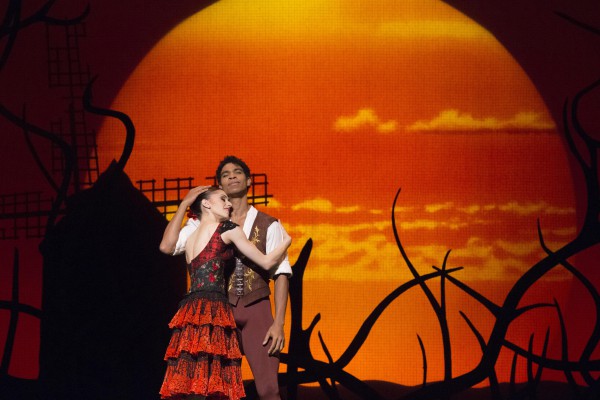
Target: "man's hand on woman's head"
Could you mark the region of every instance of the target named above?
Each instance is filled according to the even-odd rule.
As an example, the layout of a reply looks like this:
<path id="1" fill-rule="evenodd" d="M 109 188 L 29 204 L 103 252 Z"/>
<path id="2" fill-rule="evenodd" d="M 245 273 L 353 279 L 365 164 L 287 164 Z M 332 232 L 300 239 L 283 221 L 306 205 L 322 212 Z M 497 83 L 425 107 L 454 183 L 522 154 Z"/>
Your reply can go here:
<path id="1" fill-rule="evenodd" d="M 186 206 L 187 207 L 191 205 L 198 196 L 207 191 L 210 186 L 198 186 L 191 189 L 190 190 L 183 199 L 181 203 L 182 206 Z"/>

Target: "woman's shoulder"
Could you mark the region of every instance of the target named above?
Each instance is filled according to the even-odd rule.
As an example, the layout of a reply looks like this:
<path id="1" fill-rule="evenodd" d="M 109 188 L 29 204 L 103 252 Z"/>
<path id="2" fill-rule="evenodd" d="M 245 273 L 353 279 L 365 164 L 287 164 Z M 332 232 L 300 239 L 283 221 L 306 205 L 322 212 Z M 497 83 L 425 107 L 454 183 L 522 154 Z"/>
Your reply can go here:
<path id="1" fill-rule="evenodd" d="M 228 220 L 221 223 L 220 232 L 222 233 L 233 229 L 239 226 L 235 223 L 231 221 Z"/>

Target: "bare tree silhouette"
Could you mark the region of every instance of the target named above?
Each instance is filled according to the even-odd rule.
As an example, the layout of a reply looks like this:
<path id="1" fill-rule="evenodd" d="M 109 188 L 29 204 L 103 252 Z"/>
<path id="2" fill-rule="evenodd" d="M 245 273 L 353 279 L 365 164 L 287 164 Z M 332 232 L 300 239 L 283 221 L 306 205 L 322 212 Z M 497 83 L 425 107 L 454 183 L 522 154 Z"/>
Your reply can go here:
<path id="1" fill-rule="evenodd" d="M 53 227 L 61 207 L 66 199 L 67 193 L 73 174 L 74 166 L 76 162 L 72 147 L 64 140 L 55 134 L 28 122 L 26 118 L 25 106 L 23 106 L 23 116 L 19 117 L 0 102 L 0 115 L 13 124 L 23 130 L 29 148 L 39 168 L 50 185 L 56 191 L 56 197 L 53 202 L 46 224 L 47 231 Z M 9 0 L 0 30 L 0 39 L 7 38 L 6 43 L 0 54 L 0 72 L 9 60 L 10 54 L 20 31 L 36 23 L 44 23 L 52 25 L 73 25 L 81 22 L 89 14 L 89 6 L 77 17 L 70 19 L 59 19 L 48 16 L 56 0 L 49 0 L 39 10 L 28 17 L 21 19 L 22 5 L 22 0 Z M 30 134 L 36 135 L 52 142 L 61 149 L 65 162 L 65 169 L 60 186 L 56 184 L 40 160 L 30 140 Z"/>
<path id="2" fill-rule="evenodd" d="M 297 399 L 298 384 L 317 382 L 330 399 L 340 399 L 335 383 L 339 383 L 362 399 L 379 399 L 383 397 L 377 391 L 344 370 L 363 344 L 378 318 L 390 303 L 410 288 L 419 287 L 425 293 L 436 314 L 442 335 L 444 358 L 444 377 L 441 382 L 427 383 L 427 358 L 424 344 L 418 336 L 423 356 L 423 385 L 401 399 L 446 399 L 465 391 L 485 380 L 489 380 L 492 400 L 501 400 L 502 396 L 495 368 L 501 349 L 506 348 L 514 352 L 509 398 L 535 398 L 545 368 L 563 371 L 575 399 L 590 399 L 598 393 L 599 382 L 591 373 L 600 371 L 600 360 L 590 359 L 600 343 L 600 294 L 590 281 L 567 260 L 600 243 L 600 224 L 598 219 L 600 200 L 597 157 L 600 144 L 584 131 L 577 117 L 578 106 L 583 96 L 600 86 L 600 79 L 576 94 L 573 101 L 565 104 L 565 129 L 569 145 L 584 172 L 588 197 L 585 221 L 577 237 L 559 249 L 552 251 L 546 244 L 538 221 L 539 244 L 547 255 L 528 270 L 514 284 L 501 305 L 496 304 L 482 294 L 450 275 L 463 267 L 447 268 L 450 251 L 446 253 L 441 268 L 433 266 L 435 272 L 423 275 L 418 273 L 403 246 L 396 226 L 395 211 L 400 189 L 396 194 L 393 202 L 391 219 L 397 246 L 414 278 L 400 286 L 382 300 L 365 321 L 348 347 L 335 362 L 331 356 L 320 332 L 319 339 L 327 358 L 328 363 L 314 359 L 310 347 L 310 338 L 321 314 L 315 316 L 308 328 L 302 329 L 302 279 L 309 260 L 313 240 L 306 243 L 294 267 L 295 277 L 290 283 L 291 323 L 289 353 L 283 353 L 281 359 L 287 366 L 287 373 L 280 376 L 281 383 L 288 386 L 288 399 Z M 596 311 L 596 324 L 578 361 L 569 361 L 566 327 L 557 301 L 519 306 L 521 299 L 534 284 L 557 266 L 562 266 L 581 282 L 592 297 Z M 487 341 L 464 312 L 459 311 L 477 339 L 482 351 L 480 362 L 474 369 L 460 376 L 453 377 L 449 330 L 446 317 L 446 281 L 463 291 L 486 308 L 495 319 L 492 331 Z M 545 335 L 542 352 L 539 356 L 533 352 L 534 335 L 531 335 L 527 350 L 505 339 L 508 329 L 513 321 L 523 314 L 542 307 L 555 309 L 561 324 L 562 360 L 551 359 L 546 356 L 549 340 L 549 330 Z M 515 382 L 516 362 L 520 356 L 527 361 L 528 383 L 519 390 Z M 440 277 L 440 302 L 436 299 L 427 281 Z M 579 151 L 571 132 L 570 125 L 578 135 L 587 151 L 585 158 Z M 577 386 L 573 374 L 579 373 L 587 383 L 586 387 Z"/>
<path id="3" fill-rule="evenodd" d="M 0 39 L 6 37 L 7 39 L 5 45 L 0 54 L 0 71 L 5 66 L 18 35 L 19 31 L 34 24 L 41 23 L 46 23 L 52 25 L 72 25 L 77 24 L 86 18 L 90 9 L 88 4 L 85 9 L 79 16 L 69 19 L 61 19 L 55 18 L 49 15 L 57 0 L 49 0 L 35 12 L 31 15 L 21 19 L 23 0 L 9 0 L 6 8 L 5 15 L 0 26 Z"/>
<path id="4" fill-rule="evenodd" d="M 297 273 L 290 285 L 292 320 L 289 354 L 282 354 L 282 361 L 288 364 L 288 373 L 280 379 L 287 385 L 289 399 L 296 399 L 298 383 L 318 382 L 325 394 L 332 399 L 340 398 L 335 385 L 337 381 L 362 399 L 381 399 L 381 394 L 342 370 L 356 354 L 379 316 L 392 301 L 411 287 L 418 287 L 424 292 L 438 319 L 443 342 L 444 376 L 441 382 L 427 383 L 427 360 L 425 346 L 418 336 L 423 358 L 423 385 L 400 399 L 446 399 L 465 391 L 487 379 L 490 383 L 491 399 L 500 400 L 502 396 L 495 370 L 500 352 L 504 347 L 514 352 L 510 383 L 509 398 L 536 398 L 544 368 L 562 371 L 575 399 L 596 399 L 600 394 L 600 380 L 591 373 L 600 371 L 600 360 L 590 359 L 600 343 L 600 294 L 590 281 L 567 260 L 600 244 L 600 182 L 598 172 L 598 153 L 600 142 L 587 133 L 580 123 L 578 112 L 582 99 L 600 86 L 600 79 L 581 90 L 570 100 L 565 101 L 563 113 L 563 125 L 569 149 L 577 161 L 585 180 L 587 199 L 584 221 L 577 236 L 561 248 L 553 250 L 546 245 L 539 221 L 538 230 L 540 245 L 547 255 L 521 276 L 514 284 L 501 305 L 495 304 L 485 296 L 453 277 L 450 273 L 462 268 L 446 269 L 450 251 L 446 253 L 441 268 L 432 267 L 437 271 L 423 276 L 418 273 L 403 246 L 396 226 L 395 210 L 400 190 L 395 195 L 391 218 L 396 244 L 413 278 L 388 295 L 376 308 L 363 324 L 351 344 L 337 361 L 333 360 L 319 331 L 319 338 L 329 363 L 315 360 L 310 351 L 310 337 L 321 316 L 317 314 L 307 329 L 302 329 L 302 279 L 312 247 L 311 239 L 304 247 L 294 268 Z M 562 266 L 582 283 L 591 296 L 595 307 L 595 326 L 578 360 L 570 361 L 566 327 L 558 302 L 534 304 L 519 307 L 520 302 L 533 285 L 558 266 Z M 452 355 L 446 313 L 446 281 L 456 286 L 485 307 L 494 316 L 494 325 L 487 341 L 464 312 L 459 311 L 479 343 L 482 355 L 478 365 L 470 371 L 454 378 L 452 374 Z M 562 360 L 547 358 L 550 331 L 546 332 L 541 353 L 537 355 L 533 350 L 534 335 L 531 334 L 527 350 L 505 339 L 513 320 L 528 312 L 543 307 L 553 308 L 558 316 L 561 329 Z M 524 387 L 518 389 L 515 381 L 517 360 L 520 356 L 526 360 L 528 381 Z M 440 277 L 440 302 L 436 299 L 426 280 Z M 582 23 L 562 13 L 556 13 L 565 19 L 595 34 L 600 33 L 598 29 Z M 578 372 L 587 386 L 578 386 L 573 374 Z"/>

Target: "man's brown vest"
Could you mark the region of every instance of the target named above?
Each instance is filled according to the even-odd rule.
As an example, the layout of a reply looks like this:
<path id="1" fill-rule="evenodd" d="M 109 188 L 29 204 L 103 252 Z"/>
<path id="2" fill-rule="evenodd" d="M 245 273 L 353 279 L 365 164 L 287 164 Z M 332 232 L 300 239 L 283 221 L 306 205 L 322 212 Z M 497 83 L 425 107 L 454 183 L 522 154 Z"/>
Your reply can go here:
<path id="1" fill-rule="evenodd" d="M 228 291 L 229 302 L 233 305 L 246 306 L 259 300 L 269 296 L 271 292 L 269 286 L 270 273 L 254 263 L 240 254 L 236 254 L 236 267 L 229 280 Z M 266 254 L 266 248 L 267 232 L 268 228 L 276 219 L 262 212 L 258 211 L 257 215 L 251 230 L 249 241 L 255 245 L 263 254 Z"/>

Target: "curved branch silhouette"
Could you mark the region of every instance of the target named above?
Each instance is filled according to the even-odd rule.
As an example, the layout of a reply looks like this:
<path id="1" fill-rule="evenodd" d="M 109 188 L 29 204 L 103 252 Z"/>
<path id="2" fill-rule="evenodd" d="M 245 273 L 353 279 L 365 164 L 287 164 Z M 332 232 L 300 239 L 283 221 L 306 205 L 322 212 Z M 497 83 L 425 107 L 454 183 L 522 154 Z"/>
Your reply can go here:
<path id="1" fill-rule="evenodd" d="M 577 237 L 558 250 L 549 254 L 534 265 L 519 278 L 510 290 L 497 314 L 489 339 L 478 365 L 470 371 L 449 380 L 432 384 L 414 391 L 405 398 L 410 399 L 429 399 L 437 394 L 442 393 L 449 395 L 461 392 L 481 382 L 492 373 L 498 358 L 500 351 L 504 346 L 510 347 L 505 339 L 509 326 L 518 314 L 518 304 L 529 289 L 540 279 L 554 268 L 573 256 L 600 243 L 600 228 L 598 218 L 600 195 L 597 164 L 598 143 L 590 138 L 581 127 L 578 122 L 577 111 L 581 98 L 600 85 L 600 81 L 596 81 L 579 92 L 575 97 L 576 101 L 571 104 L 571 119 L 565 113 L 564 118 L 565 128 L 570 149 L 577 158 L 584 173 L 587 190 L 587 206 L 583 225 Z M 578 135 L 582 137 L 590 155 L 590 164 L 586 164 L 577 149 L 570 134 L 569 122 L 574 123 Z M 596 369 L 595 362 L 580 362 L 575 365 L 561 363 L 553 363 L 561 368 Z M 597 380 L 592 386 L 600 386 Z M 546 367 L 548 362 L 543 362 Z M 565 111 L 569 109 L 565 106 Z"/>
<path id="2" fill-rule="evenodd" d="M 594 351 L 600 342 L 600 294 L 591 281 L 586 277 L 574 266 L 564 259 L 561 263 L 563 267 L 573 275 L 576 279 L 580 281 L 591 296 L 595 307 L 595 323 L 591 334 L 582 352 L 580 359 L 583 362 L 589 361 Z M 545 243 L 538 220 L 538 234 L 541 246 L 547 254 L 552 254 L 552 251 Z M 582 374 L 587 384 L 593 384 L 595 380 L 588 371 L 582 371 Z M 563 335 L 566 335 L 566 329 L 563 329 Z M 565 345 L 563 345 L 564 352 L 566 350 Z M 562 316 L 559 311 L 559 317 L 563 317 Z"/>
<path id="3" fill-rule="evenodd" d="M 567 333 L 566 325 L 559 305 L 555 298 L 555 303 L 561 331 L 561 347 L 562 361 L 564 362 L 568 361 L 569 357 Z M 569 385 L 571 389 L 576 395 L 575 397 L 578 398 L 579 390 L 577 384 L 573 375 L 572 371 L 566 370 L 564 374 Z"/>
<path id="4" fill-rule="evenodd" d="M 459 267 L 450 270 L 433 272 L 419 277 L 419 279 L 414 279 L 401 285 L 385 297 L 375 308 L 364 321 L 354 338 L 342 354 L 335 363 L 338 367 L 343 368 L 352 360 L 366 339 L 370 331 L 373 327 L 378 319 L 388 306 L 398 297 L 410 289 L 420 284 L 421 281 L 425 281 L 451 273 L 463 269 Z"/>
<path id="5" fill-rule="evenodd" d="M 6 43 L 0 57 L 0 69 L 2 69 L 6 63 L 16 40 L 19 31 L 31 25 L 42 22 L 52 25 L 58 25 L 65 26 L 74 25 L 80 23 L 88 16 L 90 9 L 89 3 L 79 16 L 69 19 L 60 19 L 47 16 L 56 2 L 56 0 L 49 0 L 37 11 L 27 18 L 20 20 L 22 0 L 10 0 L 6 10 L 5 17 L 0 28 L 0 40 L 4 37 L 8 36 Z"/>
<path id="6" fill-rule="evenodd" d="M 61 206 L 66 199 L 69 185 L 73 174 L 75 162 L 76 163 L 74 151 L 68 143 L 56 135 L 43 129 L 31 124 L 9 111 L 4 105 L 0 103 L 0 115 L 5 118 L 16 126 L 22 129 L 35 134 L 51 141 L 58 146 L 61 150 L 65 159 L 65 166 L 62 181 L 58 189 L 56 198 L 53 202 L 46 224 L 46 232 L 52 229 L 60 211 Z"/>
<path id="7" fill-rule="evenodd" d="M 133 150 L 135 135 L 135 127 L 129 116 L 125 113 L 109 109 L 100 108 L 92 105 L 92 86 L 97 77 L 94 77 L 86 86 L 83 96 L 83 105 L 85 110 L 93 114 L 105 116 L 117 119 L 124 125 L 126 132 L 126 138 L 123 151 L 117 163 L 118 167 L 123 170 Z"/>
<path id="8" fill-rule="evenodd" d="M 394 198 L 391 217 L 392 221 L 392 227 L 396 243 L 412 275 L 419 283 L 420 287 L 426 296 L 433 309 L 439 324 L 442 336 L 444 360 L 444 380 L 448 380 L 452 378 L 452 365 L 451 360 L 452 354 L 451 350 L 450 333 L 445 311 L 445 307 L 438 302 L 431 290 L 425 283 L 410 260 L 400 240 L 395 220 L 395 211 L 396 205 L 401 189 L 399 188 Z M 443 279 L 442 280 L 442 292 L 441 301 L 444 302 Z M 444 266 L 449 253 L 448 252 L 444 261 Z"/>
<path id="9" fill-rule="evenodd" d="M 587 369 L 594 371 L 600 371 L 600 359 L 585 361 L 587 362 L 575 361 L 563 361 L 563 359 L 553 359 L 534 354 L 528 350 L 526 350 L 519 346 L 505 339 L 503 345 L 523 358 L 530 359 L 535 363 L 544 367 L 547 368 L 559 371 L 574 371 L 581 372 Z"/>
<path id="10" fill-rule="evenodd" d="M 427 382 L 427 367 L 428 369 L 426 351 L 422 340 L 420 336 L 417 333 L 417 337 L 422 357 L 423 369 L 422 386 L 425 386 Z"/>
<path id="11" fill-rule="evenodd" d="M 458 312 L 463 318 L 473 333 L 482 351 L 485 351 L 486 344 L 483 336 L 476 327 L 473 323 L 464 312 L 460 311 Z M 495 369 L 493 369 L 488 377 L 490 384 L 490 388 L 492 395 L 492 400 L 502 400 L 502 395 L 500 391 L 499 384 L 497 376 Z"/>
<path id="12" fill-rule="evenodd" d="M 575 25 L 581 28 L 597 35 L 600 35 L 600 29 L 591 25 L 582 22 L 572 17 L 565 13 L 558 11 L 555 14 Z"/>

